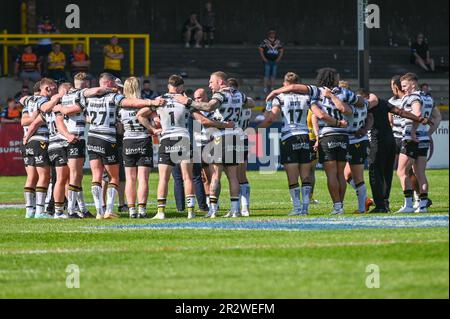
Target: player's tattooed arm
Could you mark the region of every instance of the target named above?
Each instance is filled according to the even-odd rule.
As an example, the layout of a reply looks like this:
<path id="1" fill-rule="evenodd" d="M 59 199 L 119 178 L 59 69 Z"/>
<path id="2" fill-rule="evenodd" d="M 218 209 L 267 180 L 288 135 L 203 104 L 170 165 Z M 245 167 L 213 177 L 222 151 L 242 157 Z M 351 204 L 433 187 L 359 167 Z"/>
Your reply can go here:
<path id="1" fill-rule="evenodd" d="M 330 116 L 326 113 L 320 109 L 318 105 L 313 103 L 311 106 L 311 110 L 313 113 L 317 118 L 318 119 L 323 121 L 327 123 L 328 125 L 338 127 L 344 128 L 348 126 L 348 122 L 344 120 L 338 120 Z"/>
<path id="2" fill-rule="evenodd" d="M 321 90 L 322 96 L 327 98 L 331 100 L 339 111 L 343 114 L 346 115 L 351 115 L 353 111 L 352 110 L 350 106 L 346 103 L 342 101 L 335 95 L 332 92 L 329 88 L 325 88 Z"/>
<path id="3" fill-rule="evenodd" d="M 306 85 L 302 84 L 293 84 L 274 90 L 265 98 L 267 102 L 272 100 L 278 95 L 284 93 L 289 93 L 294 92 L 292 93 L 308 94 L 310 93 L 310 89 L 311 88 Z"/>
<path id="4" fill-rule="evenodd" d="M 252 98 L 248 97 L 247 98 L 246 103 L 242 106 L 247 109 L 252 109 L 256 107 L 256 103 Z"/>
<path id="5" fill-rule="evenodd" d="M 202 125 L 206 127 L 214 127 L 219 129 L 234 128 L 235 124 L 235 123 L 231 121 L 227 122 L 221 122 L 212 120 L 204 116 L 198 112 L 196 111 L 195 111 L 191 113 L 193 118 Z"/>
<path id="6" fill-rule="evenodd" d="M 31 136 L 33 136 L 37 129 L 45 123 L 45 121 L 42 116 L 39 116 L 29 125 L 27 133 L 23 137 L 23 144 L 25 145 L 28 141 Z"/>
<path id="7" fill-rule="evenodd" d="M 194 101 L 186 96 L 182 95 L 174 96 L 174 100 L 179 103 L 187 106 L 197 110 L 202 111 L 211 112 L 218 108 L 221 104 L 221 101 L 217 100 L 218 99 L 213 98 L 208 102 L 200 102 Z"/>
<path id="8" fill-rule="evenodd" d="M 77 141 L 78 139 L 78 137 L 77 136 L 70 133 L 67 128 L 64 122 L 64 118 L 61 116 L 57 116 L 56 119 L 56 125 L 58 132 L 62 134 L 67 140 L 69 143 L 73 143 Z"/>
<path id="9" fill-rule="evenodd" d="M 152 106 L 155 107 L 163 106 L 166 102 L 164 99 L 157 99 L 153 100 L 147 99 L 127 98 L 125 98 L 121 100 L 120 105 L 121 107 L 128 108 L 143 108 Z"/>
<path id="10" fill-rule="evenodd" d="M 138 111 L 138 112 L 136 116 L 140 124 L 146 128 L 151 134 L 155 135 L 160 134 L 161 130 L 156 128 L 151 124 L 150 117 L 152 117 L 152 113 L 154 113 L 150 107 L 145 107 Z"/>

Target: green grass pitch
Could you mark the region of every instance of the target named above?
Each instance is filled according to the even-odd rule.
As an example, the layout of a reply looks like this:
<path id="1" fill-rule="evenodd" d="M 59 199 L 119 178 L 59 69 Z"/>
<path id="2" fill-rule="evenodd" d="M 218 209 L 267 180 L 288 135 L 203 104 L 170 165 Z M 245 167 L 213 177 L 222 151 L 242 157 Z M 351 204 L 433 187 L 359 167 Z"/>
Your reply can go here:
<path id="1" fill-rule="evenodd" d="M 187 222 L 186 216 L 175 212 L 173 198 L 170 191 L 167 221 L 131 220 L 127 218 L 111 221 L 81 220 L 25 220 L 23 208 L 0 208 L 0 298 L 295 298 L 449 298 L 449 228 L 428 228 L 283 231 L 277 230 L 162 229 L 99 229 L 94 226 Z M 252 220 L 288 220 L 287 214 L 291 209 L 285 174 L 281 172 L 268 175 L 250 172 Z M 430 195 L 434 203 L 430 213 L 449 216 L 449 170 L 433 170 L 428 172 L 430 184 Z M 22 203 L 24 177 L 0 177 L 0 204 Z M 311 207 L 311 215 L 303 218 L 322 218 L 326 223 L 329 219 L 330 203 L 323 172 L 318 170 L 315 197 L 321 203 Z M 80 288 L 72 289 L 66 288 L 66 266 L 76 264 L 80 270 Z M 365 267 L 370 264 L 377 264 L 380 270 L 380 288 L 368 289 L 365 284 L 368 274 Z M 392 209 L 398 209 L 402 203 L 402 193 L 395 176 L 391 199 Z M 346 216 L 351 216 L 356 207 L 356 197 L 353 190 L 347 188 Z M 149 212 L 153 213 L 155 208 L 157 175 L 152 172 Z M 221 201 L 221 216 L 229 208 L 227 184 L 223 178 Z M 84 178 L 85 195 L 87 202 L 92 203 L 89 184 L 90 176 Z"/>

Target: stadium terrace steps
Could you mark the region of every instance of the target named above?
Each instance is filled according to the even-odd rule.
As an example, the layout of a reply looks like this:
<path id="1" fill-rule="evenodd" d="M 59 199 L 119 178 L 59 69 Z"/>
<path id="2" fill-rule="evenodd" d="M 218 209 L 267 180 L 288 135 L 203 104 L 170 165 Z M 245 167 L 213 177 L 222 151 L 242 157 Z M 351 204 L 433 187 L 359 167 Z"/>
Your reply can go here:
<path id="1" fill-rule="evenodd" d="M 262 75 L 262 65 L 256 46 L 217 46 L 206 49 L 187 49 L 179 45 L 164 45 L 154 44 L 151 49 L 151 60 L 152 72 L 158 76 L 170 73 L 186 72 L 189 78 L 202 78 L 208 75 L 211 70 L 220 69 L 242 78 L 254 78 Z M 287 46 L 285 55 L 279 66 L 280 74 L 291 70 L 297 72 L 303 77 L 314 77 L 317 67 L 329 66 L 337 68 L 344 78 L 357 78 L 357 55 L 356 48 L 350 47 L 307 47 Z M 375 78 L 388 78 L 393 74 L 414 71 L 422 75 L 419 69 L 409 63 L 409 48 L 373 48 L 371 54 L 371 76 Z M 441 57 L 448 62 L 448 48 L 433 48 L 433 55 L 439 64 Z M 444 78 L 448 76 L 444 73 L 426 74 L 429 78 Z M 174 61 L 180 61 L 175 66 Z"/>

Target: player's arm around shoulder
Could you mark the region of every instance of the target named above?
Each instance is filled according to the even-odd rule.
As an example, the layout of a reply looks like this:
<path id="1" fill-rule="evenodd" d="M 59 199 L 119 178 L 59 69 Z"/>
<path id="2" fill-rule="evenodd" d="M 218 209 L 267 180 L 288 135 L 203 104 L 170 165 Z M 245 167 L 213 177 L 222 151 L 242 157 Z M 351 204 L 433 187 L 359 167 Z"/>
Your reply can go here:
<path id="1" fill-rule="evenodd" d="M 198 102 L 194 101 L 186 96 L 182 95 L 175 96 L 174 99 L 177 102 L 193 109 L 201 111 L 211 112 L 217 109 L 223 103 L 224 99 L 224 97 L 222 93 L 218 92 L 216 93 L 214 93 L 214 94 L 209 102 Z"/>
<path id="2" fill-rule="evenodd" d="M 281 112 L 281 105 L 277 97 L 273 102 L 271 107 L 268 105 L 264 114 L 264 120 L 256 127 L 261 128 L 266 128 L 268 127 L 274 122 L 278 119 Z"/>
<path id="3" fill-rule="evenodd" d="M 30 137 L 34 135 L 34 134 L 41 125 L 45 123 L 45 120 L 41 112 L 40 115 L 41 116 L 36 117 L 30 125 L 29 125 L 27 133 L 23 138 L 23 144 L 25 145 L 28 141 Z"/>

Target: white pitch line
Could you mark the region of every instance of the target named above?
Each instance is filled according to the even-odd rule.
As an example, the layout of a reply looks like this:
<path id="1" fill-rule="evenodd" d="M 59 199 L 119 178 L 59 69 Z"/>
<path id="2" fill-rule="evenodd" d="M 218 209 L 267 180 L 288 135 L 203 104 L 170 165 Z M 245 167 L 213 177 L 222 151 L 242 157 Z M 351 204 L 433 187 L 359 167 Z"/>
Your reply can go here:
<path id="1" fill-rule="evenodd" d="M 279 248 L 283 249 L 320 248 L 346 247 L 363 246 L 377 246 L 403 244 L 412 244 L 416 245 L 420 244 L 443 243 L 448 243 L 448 240 L 428 240 L 424 241 L 418 240 L 406 240 L 402 241 L 390 240 L 384 241 L 349 242 L 343 243 L 308 243 L 293 245 L 241 245 L 217 247 L 213 246 L 209 247 L 176 247 L 168 246 L 149 248 L 144 248 L 136 250 L 121 248 L 111 249 L 113 248 L 84 248 L 64 249 L 58 248 L 54 249 L 20 250 L 0 251 L 0 255 L 33 255 L 56 254 L 90 253 L 105 253 L 128 252 L 150 252 L 173 251 L 186 251 L 199 250 L 204 251 L 211 250 L 215 250 L 256 249 L 264 249 Z"/>

